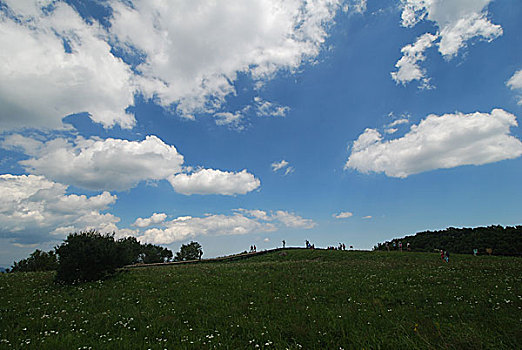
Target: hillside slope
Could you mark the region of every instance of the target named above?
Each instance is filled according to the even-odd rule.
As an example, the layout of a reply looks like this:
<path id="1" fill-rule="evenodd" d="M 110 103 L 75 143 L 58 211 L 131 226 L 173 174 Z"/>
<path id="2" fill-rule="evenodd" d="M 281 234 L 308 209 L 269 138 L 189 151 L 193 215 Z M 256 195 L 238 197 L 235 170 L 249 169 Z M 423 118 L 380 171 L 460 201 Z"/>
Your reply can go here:
<path id="1" fill-rule="evenodd" d="M 73 348 L 134 349 L 277 348 L 303 349 L 376 348 L 515 348 L 522 343 L 520 324 L 522 301 L 522 258 L 453 256 L 449 264 L 443 263 L 436 254 L 302 250 L 279 251 L 239 261 L 153 267 L 123 271 L 114 278 L 105 281 L 75 286 L 60 286 L 52 283 L 53 273 L 30 273 L 0 275 L 0 348 L 68 349 Z"/>

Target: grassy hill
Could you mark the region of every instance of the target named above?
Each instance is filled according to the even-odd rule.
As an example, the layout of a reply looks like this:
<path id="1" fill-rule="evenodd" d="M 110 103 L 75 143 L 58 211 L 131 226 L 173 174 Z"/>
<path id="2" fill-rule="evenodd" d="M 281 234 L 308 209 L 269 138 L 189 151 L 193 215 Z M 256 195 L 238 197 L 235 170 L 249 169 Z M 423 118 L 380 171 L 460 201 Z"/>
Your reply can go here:
<path id="1" fill-rule="evenodd" d="M 453 255 L 449 264 L 441 262 L 437 254 L 421 253 L 324 251 L 303 249 L 279 251 L 238 261 L 152 267 L 126 270 L 109 280 L 75 286 L 60 286 L 52 283 L 53 272 L 6 274 L 0 275 L 0 349 L 32 348 L 37 349 L 194 349 L 217 348 L 244 349 L 270 348 L 279 349 L 400 348 L 436 349 L 443 348 L 497 348 L 513 349 L 522 345 L 522 258 Z"/>

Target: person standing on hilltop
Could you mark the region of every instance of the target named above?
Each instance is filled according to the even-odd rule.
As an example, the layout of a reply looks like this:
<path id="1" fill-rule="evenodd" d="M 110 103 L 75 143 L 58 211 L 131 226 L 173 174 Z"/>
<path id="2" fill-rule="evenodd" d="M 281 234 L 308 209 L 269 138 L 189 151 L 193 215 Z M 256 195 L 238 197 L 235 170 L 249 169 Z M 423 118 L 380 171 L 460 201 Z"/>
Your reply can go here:
<path id="1" fill-rule="evenodd" d="M 445 254 L 445 259 L 446 263 L 449 263 L 449 254 L 450 256 L 449 251 L 446 251 Z"/>
<path id="2" fill-rule="evenodd" d="M 441 260 L 444 260 L 444 252 L 441 248 L 440 252 Z"/>
<path id="3" fill-rule="evenodd" d="M 283 247 L 284 249 L 286 244 L 285 240 L 282 240 Z"/>

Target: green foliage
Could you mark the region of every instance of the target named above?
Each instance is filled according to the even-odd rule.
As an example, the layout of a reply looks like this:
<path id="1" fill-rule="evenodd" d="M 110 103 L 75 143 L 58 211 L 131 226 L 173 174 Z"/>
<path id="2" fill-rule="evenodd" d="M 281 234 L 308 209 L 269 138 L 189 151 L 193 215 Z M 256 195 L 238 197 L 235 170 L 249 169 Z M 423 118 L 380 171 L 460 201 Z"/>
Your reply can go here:
<path id="1" fill-rule="evenodd" d="M 448 250 L 453 253 L 472 254 L 474 249 L 478 249 L 479 254 L 486 254 L 486 249 L 491 248 L 494 255 L 522 256 L 522 226 L 508 227 L 504 227 L 497 225 L 493 226 L 472 228 L 456 228 L 452 227 L 439 231 L 431 231 L 419 232 L 412 236 L 407 236 L 403 238 L 397 238 L 390 241 L 378 244 L 374 249 L 383 251 L 387 250 L 386 243 L 388 243 L 389 248 L 393 250 L 393 243 L 395 243 L 397 248 L 400 241 L 403 245 L 403 250 L 406 250 L 406 246 L 409 241 L 412 251 L 417 251 L 432 252 L 436 250 Z"/>
<path id="2" fill-rule="evenodd" d="M 103 235 L 94 230 L 70 234 L 62 244 L 55 249 L 59 257 L 59 264 L 56 276 L 56 281 L 71 284 L 81 282 L 99 280 L 114 273 L 117 268 L 123 265 L 124 260 L 119 254 L 120 250 L 112 235 L 107 234 Z"/>
<path id="3" fill-rule="evenodd" d="M 45 252 L 37 249 L 26 259 L 23 259 L 18 262 L 14 262 L 12 267 L 11 272 L 24 272 L 45 271 L 56 270 L 58 266 L 57 256 L 54 251 Z"/>
<path id="4" fill-rule="evenodd" d="M 200 244 L 197 242 L 192 241 L 188 244 L 184 244 L 180 247 L 180 251 L 176 253 L 175 261 L 180 261 L 195 260 L 200 259 L 203 254 L 202 248 Z"/>
<path id="5" fill-rule="evenodd" d="M 147 263 L 151 263 L 168 261 L 172 256 L 172 252 L 166 248 L 150 244 L 141 245 L 134 237 L 129 237 L 114 241 L 114 235 L 107 234 L 103 235 L 94 230 L 71 234 L 66 239 L 63 244 L 56 248 L 56 252 L 59 257 L 56 281 L 71 284 L 102 279 L 113 274 L 117 268 L 140 262 Z"/>
<path id="6" fill-rule="evenodd" d="M 131 265 L 136 263 L 141 262 L 141 256 L 143 252 L 143 246 L 139 243 L 135 237 L 128 237 L 117 240 L 116 242 L 119 259 L 119 266 Z"/>
<path id="7" fill-rule="evenodd" d="M 142 262 L 146 264 L 151 263 L 159 263 L 168 261 L 173 257 L 172 251 L 166 248 L 159 246 L 150 244 L 142 245 L 140 258 Z"/>
<path id="8" fill-rule="evenodd" d="M 52 283 L 53 272 L 0 275 L 0 349 L 76 349 L 80 348 L 105 349 L 268 349 L 490 349 L 519 349 L 522 342 L 520 323 L 522 300 L 522 259 L 512 257 L 453 255 L 449 264 L 441 262 L 437 254 L 427 253 L 404 254 L 380 252 L 360 252 L 290 249 L 281 251 L 234 262 L 178 265 L 133 269 L 107 280 L 87 283 L 80 286 L 60 286 Z"/>

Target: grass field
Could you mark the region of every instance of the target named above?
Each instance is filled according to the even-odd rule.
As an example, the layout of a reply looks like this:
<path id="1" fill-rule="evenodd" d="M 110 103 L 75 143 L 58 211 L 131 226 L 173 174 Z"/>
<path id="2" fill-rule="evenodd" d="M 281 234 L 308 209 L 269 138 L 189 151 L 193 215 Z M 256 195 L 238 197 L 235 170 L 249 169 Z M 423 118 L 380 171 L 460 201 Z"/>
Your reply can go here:
<path id="1" fill-rule="evenodd" d="M 346 252 L 302 249 L 271 253 L 240 261 L 142 268 L 125 271 L 106 281 L 73 286 L 60 286 L 53 283 L 53 273 L 25 273 L 0 275 L 0 349 L 30 348 L 39 349 L 196 349 L 214 348 L 245 349 L 269 348 L 280 349 L 377 349 L 431 349 L 514 349 L 522 347 L 522 259 L 517 258 L 453 255 L 449 264 L 441 262 L 437 254 L 413 253 Z"/>

